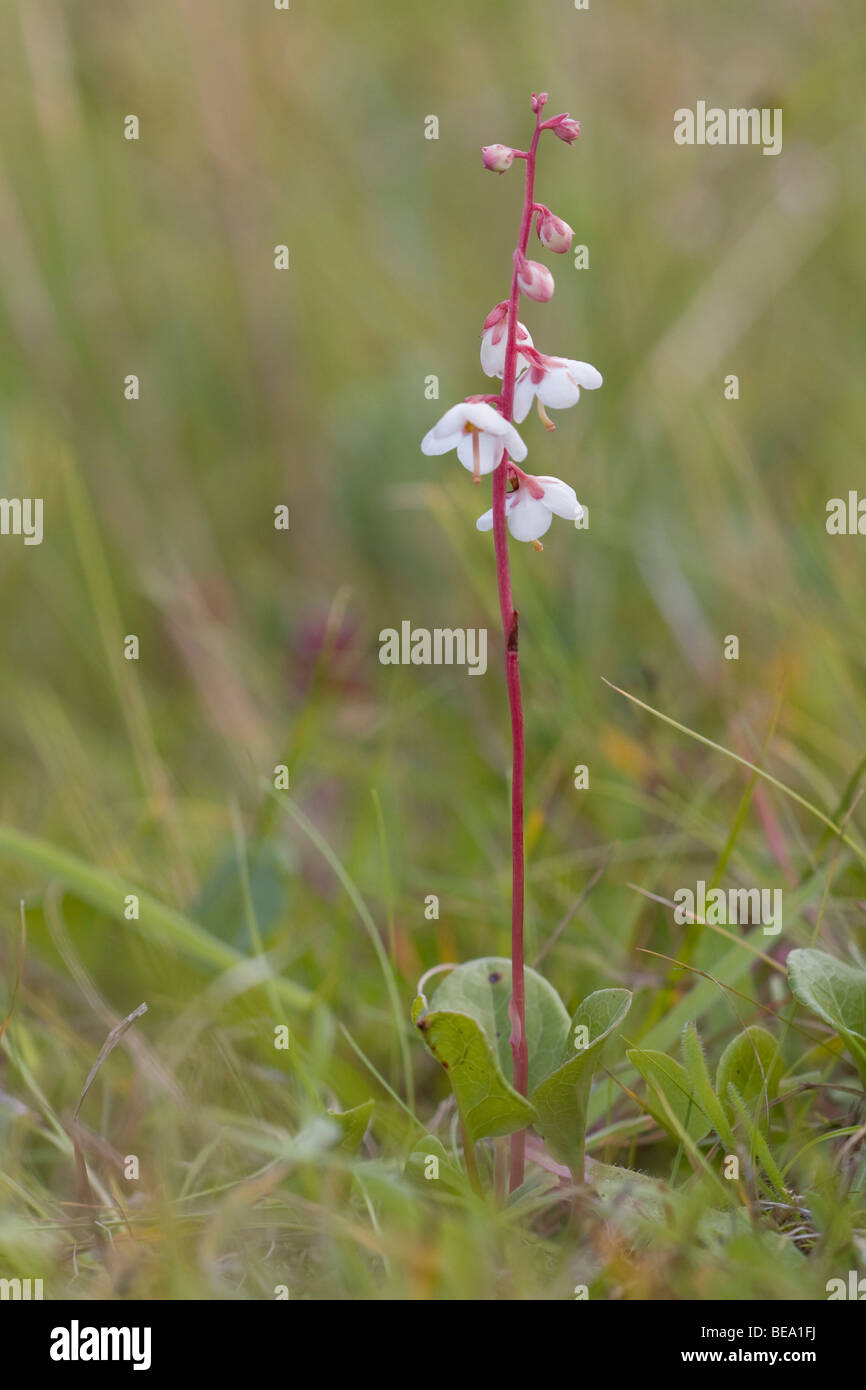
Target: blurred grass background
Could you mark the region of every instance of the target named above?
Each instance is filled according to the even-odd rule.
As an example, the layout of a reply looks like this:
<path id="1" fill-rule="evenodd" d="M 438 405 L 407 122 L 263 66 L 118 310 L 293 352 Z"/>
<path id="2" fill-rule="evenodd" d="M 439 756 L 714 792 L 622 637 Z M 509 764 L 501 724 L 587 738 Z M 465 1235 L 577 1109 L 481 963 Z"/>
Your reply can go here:
<path id="1" fill-rule="evenodd" d="M 4 1043 L 0 1252 L 26 1274 L 51 1265 L 51 1294 L 246 1297 L 286 1281 L 295 1297 L 405 1296 L 422 1297 L 568 1297 L 574 1251 L 539 1252 L 483 1215 L 427 1210 L 372 1165 L 360 1209 L 341 1215 L 343 1172 L 314 1123 L 322 1108 L 378 1100 L 371 1144 L 380 1165 L 403 1154 L 412 1127 L 338 1027 L 407 1100 L 396 1026 L 369 936 L 325 854 L 263 788 L 288 764 L 292 797 L 364 895 L 407 1003 L 426 967 L 508 949 L 507 723 L 491 540 L 473 529 L 484 505 L 453 458 L 423 459 L 418 440 L 449 403 L 487 387 L 476 357 L 482 319 L 507 291 L 521 197 L 520 175 L 483 175 L 480 145 L 528 142 L 532 90 L 583 123 L 576 147 L 543 142 L 536 195 L 573 225 L 591 266 L 554 265 L 556 298 L 522 315 L 542 350 L 592 361 L 606 378 L 548 437 L 533 418 L 524 427 L 532 470 L 565 477 L 591 512 L 588 532 L 554 527 L 542 554 L 512 546 L 527 711 L 528 959 L 599 874 L 543 966 L 570 1007 L 592 988 L 621 983 L 640 990 L 630 1029 L 689 986 L 636 946 L 678 956 L 684 932 L 628 883 L 664 896 L 714 874 L 747 783 L 743 770 L 626 703 L 601 676 L 770 771 L 833 817 L 850 809 L 865 748 L 863 538 L 826 535 L 826 501 L 859 486 L 864 443 L 864 13 L 844 1 L 574 9 L 568 0 L 414 3 L 293 0 L 289 13 L 241 0 L 122 3 L 16 0 L 0 13 L 0 465 L 3 495 L 44 497 L 45 543 L 0 538 L 0 822 L 3 920 L 0 954 L 12 998 L 23 896 L 29 933 L 24 981 Z M 787 889 L 782 951 L 811 942 L 862 959 L 864 874 L 782 795 L 758 792 L 725 869 L 725 882 Z M 82 1114 L 113 1151 L 88 1156 L 129 1217 L 97 1235 L 77 1187 L 66 1123 L 107 1029 L 144 999 L 151 1010 L 106 1063 Z M 673 1231 L 670 1258 L 629 1273 L 606 1251 L 598 1278 L 631 1297 L 736 1296 L 765 1273 L 749 1241 L 721 1272 L 681 1266 L 688 1237 Z M 407 618 L 417 626 L 490 628 L 488 675 L 378 664 L 378 632 Z M 784 153 L 675 145 L 673 111 L 706 104 L 784 109 Z M 216 947 L 195 961 L 167 927 L 124 921 L 120 882 L 196 922 Z M 307 1002 L 213 968 L 257 953 L 260 940 Z M 409 1038 L 423 1124 L 445 1092 L 429 1061 Z M 292 1202 L 246 1184 L 258 1152 L 284 1164 Z M 722 996 L 703 1024 L 714 1056 L 737 1024 Z M 141 1154 L 141 1196 L 118 1178 L 117 1155 Z M 821 1296 L 820 1273 L 792 1275 L 794 1296 Z M 710 971 L 727 944 L 701 940 L 696 961 Z M 289 1022 L 294 1047 L 274 1055 L 272 1026 Z M 313 1124 L 314 1174 L 293 1150 Z M 123 660 L 124 635 L 139 635 L 140 661 Z M 589 765 L 590 790 L 573 790 L 575 764 Z M 726 635 L 739 636 L 740 661 L 722 659 Z M 292 511 L 288 534 L 272 526 L 279 503 Z M 274 246 L 286 243 L 292 268 L 274 270 Z M 122 138 L 127 114 L 140 117 L 140 140 Z M 140 376 L 140 400 L 123 399 L 127 374 Z M 440 919 L 424 919 L 425 895 L 439 895 Z M 424 400 L 427 375 L 440 378 L 440 401 Z M 727 374 L 739 376 L 740 400 L 724 399 Z"/>

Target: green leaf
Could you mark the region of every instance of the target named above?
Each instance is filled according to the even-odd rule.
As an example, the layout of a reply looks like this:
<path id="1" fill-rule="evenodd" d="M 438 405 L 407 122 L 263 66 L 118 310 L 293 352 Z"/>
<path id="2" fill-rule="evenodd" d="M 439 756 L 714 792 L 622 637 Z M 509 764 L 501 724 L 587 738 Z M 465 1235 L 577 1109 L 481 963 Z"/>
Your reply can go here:
<path id="1" fill-rule="evenodd" d="M 671 1047 L 688 1021 L 699 1019 L 719 1002 L 719 980 L 724 980 L 729 988 L 738 985 L 754 964 L 754 957 L 745 947 L 747 942 L 755 945 L 764 940 L 760 928 L 737 942 L 714 963 L 713 970 L 714 978 L 698 978 L 682 997 L 641 1039 L 644 1049 L 667 1049 Z M 589 1122 L 599 1119 L 604 1114 L 617 1090 L 612 1083 L 597 1087 L 589 1101 Z M 630 1068 L 618 1072 L 619 1080 L 630 1086 L 635 1079 Z"/>
<path id="2" fill-rule="evenodd" d="M 497 1056 L 502 1076 L 512 1076 L 513 1062 L 509 1041 L 511 1030 L 508 1008 L 512 990 L 511 963 L 507 958 L 487 957 L 468 962 L 454 969 L 437 987 L 431 999 L 431 1009 L 452 1011 L 468 1015 L 478 1022 Z M 555 990 L 541 975 L 527 967 L 525 971 L 526 1034 L 529 1057 L 529 1093 L 563 1061 L 570 1037 L 568 1012 Z"/>
<path id="3" fill-rule="evenodd" d="M 627 1057 L 647 1083 L 650 1092 L 644 1103 L 649 1113 L 675 1140 L 680 1141 L 684 1133 L 695 1142 L 702 1139 L 712 1127 L 711 1119 L 698 1101 L 688 1074 L 682 1066 L 662 1052 L 634 1048 L 627 1051 Z"/>
<path id="4" fill-rule="evenodd" d="M 787 962 L 789 983 L 794 998 L 828 1024 L 844 1039 L 862 1080 L 866 1086 L 866 970 L 838 960 L 822 951 L 810 949 L 798 949 L 790 952 Z"/>
<path id="5" fill-rule="evenodd" d="M 744 1102 L 754 1113 L 757 1120 L 765 1125 L 768 1117 L 768 1106 L 778 1093 L 781 1070 L 781 1054 L 777 1042 L 768 1031 L 759 1026 L 750 1026 L 730 1042 L 721 1055 L 716 1074 L 716 1089 L 727 1105 L 730 1115 L 735 1113 L 729 1098 L 727 1087 L 732 1084 Z"/>
<path id="6" fill-rule="evenodd" d="M 578 1008 L 570 1025 L 560 1065 L 529 1094 L 538 1116 L 536 1124 L 543 1136 L 548 1149 L 556 1161 L 567 1164 L 577 1183 L 583 1182 L 583 1169 L 587 1105 L 593 1074 L 600 1060 L 604 1042 L 627 1014 L 631 1001 L 631 992 L 623 989 L 607 989 L 590 994 Z M 587 1045 L 576 1051 L 574 1041 L 577 1028 L 587 1029 Z"/>
<path id="7" fill-rule="evenodd" d="M 367 1130 L 375 1104 L 372 1098 L 365 1102 L 346 1111 L 340 1112 L 328 1109 L 328 1115 L 338 1126 L 342 1135 L 338 1147 L 354 1154 L 359 1150 Z"/>
<path id="8" fill-rule="evenodd" d="M 698 1032 L 694 1024 L 689 1022 L 683 1031 L 682 1046 L 687 1072 L 695 1097 L 710 1120 L 719 1137 L 730 1147 L 734 1146 L 734 1136 L 723 1106 L 712 1085 Z"/>
<path id="9" fill-rule="evenodd" d="M 501 1073 L 496 1055 L 485 1032 L 475 1018 L 464 1013 L 437 1010 L 419 1015 L 415 1022 L 429 1049 L 447 1072 L 469 1143 L 474 1144 L 484 1137 L 505 1135 L 521 1129 L 534 1122 L 535 1112 L 532 1106 L 514 1090 Z"/>
<path id="10" fill-rule="evenodd" d="M 406 1175 L 426 1189 L 432 1191 L 445 1191 L 466 1195 L 471 1189 L 466 1177 L 460 1168 L 454 1164 L 440 1140 L 435 1135 L 425 1134 L 413 1147 L 406 1164 Z M 428 1177 L 427 1173 L 431 1170 L 427 1160 L 435 1157 L 438 1161 L 438 1172 L 436 1177 Z"/>
<path id="11" fill-rule="evenodd" d="M 734 1084 L 729 1082 L 726 1089 L 726 1100 L 736 1117 L 742 1124 L 750 1141 L 752 1153 L 760 1162 L 777 1193 L 787 1202 L 789 1195 L 784 1179 L 773 1157 L 766 1140 L 758 1127 L 754 1122 L 745 1101 Z"/>

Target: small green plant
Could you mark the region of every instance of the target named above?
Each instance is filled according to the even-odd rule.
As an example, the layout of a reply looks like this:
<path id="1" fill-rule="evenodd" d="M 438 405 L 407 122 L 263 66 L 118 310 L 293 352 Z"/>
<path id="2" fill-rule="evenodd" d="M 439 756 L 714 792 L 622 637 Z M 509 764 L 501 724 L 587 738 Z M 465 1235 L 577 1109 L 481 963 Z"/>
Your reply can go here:
<path id="1" fill-rule="evenodd" d="M 513 1134 L 533 1125 L 542 1136 L 553 1159 L 568 1167 L 576 1184 L 583 1181 L 587 1101 L 593 1074 L 600 1060 L 604 1043 L 628 1012 L 632 995 L 625 989 L 596 990 L 580 1004 L 572 1018 L 554 988 L 532 969 L 525 969 L 526 1027 L 529 1063 L 527 1095 L 522 1095 L 506 1080 L 510 1030 L 510 1003 L 513 992 L 511 961 L 491 956 L 455 967 L 436 990 L 430 1004 L 420 992 L 413 1007 L 413 1019 L 430 1050 L 448 1074 L 461 1124 L 468 1170 L 476 1172 L 472 1148 L 481 1140 Z"/>

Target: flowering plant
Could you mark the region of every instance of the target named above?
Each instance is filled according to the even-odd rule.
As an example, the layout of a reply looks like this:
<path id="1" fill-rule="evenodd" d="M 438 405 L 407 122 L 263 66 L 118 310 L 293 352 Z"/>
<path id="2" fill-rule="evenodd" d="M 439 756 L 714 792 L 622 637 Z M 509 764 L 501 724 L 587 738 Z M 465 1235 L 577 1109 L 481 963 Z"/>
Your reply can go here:
<path id="1" fill-rule="evenodd" d="M 569 1166 L 576 1182 L 582 1181 L 586 1102 L 603 1042 L 628 1011 L 631 996 L 627 990 L 601 990 L 586 998 L 572 1020 L 557 993 L 524 963 L 524 728 L 518 655 L 518 613 L 513 604 L 508 553 L 508 534 L 539 549 L 555 515 L 576 522 L 583 510 L 571 485 L 554 477 L 523 472 L 528 447 L 514 425 L 525 422 L 534 400 L 546 430 L 556 429 L 546 412 L 576 405 L 582 389 L 596 389 L 603 383 L 600 373 L 588 363 L 541 352 L 518 316 L 520 296 L 544 304 L 554 293 L 554 278 L 545 264 L 526 258 L 533 221 L 542 247 L 560 255 L 570 251 L 574 230 L 534 196 L 539 137 L 547 130 L 571 146 L 580 134 L 580 124 L 566 113 L 543 120 L 547 93 L 531 96 L 536 125 L 527 151 L 496 143 L 482 149 L 484 168 L 502 174 L 520 160 L 525 163 L 525 192 L 509 297 L 494 307 L 482 324 L 480 363 L 487 376 L 503 381 L 499 394 L 472 395 L 450 408 L 423 438 L 421 449 L 430 456 L 454 451 L 476 484 L 492 474 L 492 506 L 476 521 L 479 531 L 493 531 L 512 733 L 512 959 L 489 958 L 453 968 L 429 1003 L 419 988 L 412 1015 L 429 1048 L 449 1074 L 462 1127 L 464 1158 L 470 1177 L 480 1185 L 474 1147 L 482 1139 L 511 1134 L 510 1190 L 524 1182 L 527 1125 L 537 1128 L 555 1159 Z M 513 1085 L 506 1081 L 509 1048 Z"/>

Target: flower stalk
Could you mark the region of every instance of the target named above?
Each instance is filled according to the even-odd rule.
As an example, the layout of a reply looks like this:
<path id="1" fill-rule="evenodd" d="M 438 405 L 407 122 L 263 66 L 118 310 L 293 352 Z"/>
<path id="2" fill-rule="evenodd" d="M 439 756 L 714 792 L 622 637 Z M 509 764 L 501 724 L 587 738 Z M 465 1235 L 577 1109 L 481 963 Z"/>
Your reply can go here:
<path id="1" fill-rule="evenodd" d="M 505 643 L 505 667 L 512 740 L 511 818 L 512 890 L 511 936 L 512 996 L 509 1012 L 511 1027 L 510 1043 L 513 1059 L 513 1085 L 520 1095 L 527 1095 L 529 1066 L 525 1021 L 525 970 L 524 947 L 525 872 L 524 821 L 525 738 L 519 663 L 519 617 L 512 598 L 506 519 L 506 498 L 508 487 L 508 454 L 506 450 L 493 478 L 493 529 L 499 599 Z M 526 253 L 533 215 L 536 156 L 540 132 L 540 106 L 536 112 L 536 126 L 526 160 L 524 203 L 511 281 L 501 410 L 506 420 L 512 420 L 516 380 L 518 311 L 520 293 L 519 272 Z M 524 1181 L 526 1130 L 511 1135 L 509 1185 L 512 1192 Z"/>
<path id="2" fill-rule="evenodd" d="M 536 159 L 541 132 L 549 129 L 569 146 L 577 139 L 581 127 L 567 113 L 542 121 L 547 93 L 531 97 L 536 126 L 527 152 L 499 144 L 483 147 L 484 168 L 502 175 L 519 160 L 525 162 L 524 199 L 508 300 L 493 307 L 482 330 L 481 365 L 488 376 L 503 378 L 501 394 L 469 396 L 447 411 L 422 441 L 422 452 L 435 455 L 456 449 L 460 462 L 472 473 L 475 484 L 492 471 L 492 509 L 477 520 L 478 530 L 493 530 L 498 592 L 505 646 L 505 669 L 512 742 L 511 814 L 512 890 L 511 935 L 512 993 L 509 1010 L 514 1089 L 524 1097 L 529 1091 L 529 1060 L 526 1030 L 524 935 L 525 881 L 524 810 L 525 740 L 519 660 L 519 618 L 513 601 L 507 533 L 542 550 L 540 540 L 557 514 L 576 523 L 583 511 L 572 488 L 557 478 L 527 475 L 520 466 L 528 451 L 513 422 L 524 420 L 534 399 L 546 430 L 555 428 L 544 407 L 559 409 L 576 404 L 582 390 L 600 387 L 603 378 L 590 364 L 540 353 L 518 316 L 521 295 L 540 304 L 549 301 L 555 289 L 552 273 L 541 263 L 526 259 L 533 217 L 542 247 L 561 254 L 569 251 L 574 231 L 543 204 L 534 202 Z M 526 1130 L 511 1135 L 509 1184 L 512 1191 L 524 1181 Z"/>

